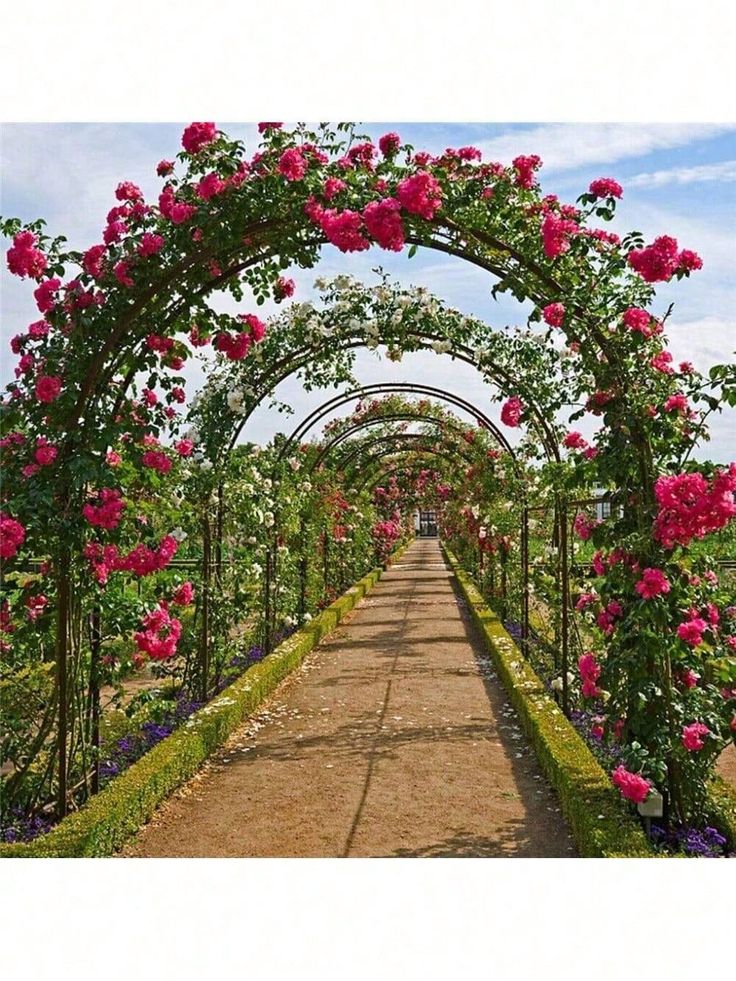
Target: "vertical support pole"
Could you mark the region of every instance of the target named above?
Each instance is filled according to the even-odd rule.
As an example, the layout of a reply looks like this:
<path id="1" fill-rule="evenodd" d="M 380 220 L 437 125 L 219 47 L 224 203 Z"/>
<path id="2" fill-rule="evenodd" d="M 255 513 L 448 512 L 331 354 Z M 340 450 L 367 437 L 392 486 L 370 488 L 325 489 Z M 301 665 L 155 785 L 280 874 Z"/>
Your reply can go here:
<path id="1" fill-rule="evenodd" d="M 215 580 L 218 591 L 222 590 L 223 539 L 224 519 L 224 485 L 221 480 L 218 485 L 217 498 L 217 509 L 215 533 L 215 547 L 214 551 L 215 571 Z"/>
<path id="2" fill-rule="evenodd" d="M 524 656 L 528 658 L 529 654 L 530 610 L 529 588 L 530 584 L 529 579 L 529 508 L 525 505 L 522 510 L 521 529 L 521 552 L 522 600 L 521 634 L 522 642 L 522 649 Z"/>
<path id="3" fill-rule="evenodd" d="M 562 500 L 559 507 L 559 542 L 561 593 L 561 659 L 562 681 L 562 709 L 564 714 L 569 717 L 570 712 L 568 675 L 569 667 L 569 566 L 568 543 L 568 517 L 567 502 Z"/>
<path id="4" fill-rule="evenodd" d="M 210 650 L 211 610 L 211 559 L 212 545 L 210 520 L 205 506 L 203 517 L 202 594 L 202 623 L 200 643 L 200 696 L 202 701 L 206 701 L 208 692 L 208 685 Z"/>
<path id="5" fill-rule="evenodd" d="M 264 578 L 264 641 L 263 645 L 265 655 L 270 654 L 272 642 L 271 627 L 271 583 L 272 577 L 270 542 L 267 546 L 265 559 L 266 563 Z"/>
<path id="6" fill-rule="evenodd" d="M 306 612 L 306 600 L 308 569 L 308 562 L 306 550 L 306 524 L 303 515 L 300 522 L 300 542 L 302 550 L 302 555 L 300 559 L 299 570 L 300 579 L 299 608 L 300 622 L 302 621 Z"/>
<path id="7" fill-rule="evenodd" d="M 502 619 L 506 620 L 508 616 L 507 601 L 507 566 L 508 556 L 504 554 L 500 557 L 501 571 L 501 603 Z"/>
<path id="8" fill-rule="evenodd" d="M 70 606 L 71 599 L 70 586 L 71 556 L 67 546 L 62 546 L 59 556 L 57 572 L 57 620 L 56 643 L 56 676 L 58 707 L 58 721 L 57 744 L 58 771 L 57 808 L 59 818 L 64 817 L 67 811 L 67 773 L 68 769 L 67 752 L 68 730 L 68 653 Z"/>
<path id="9" fill-rule="evenodd" d="M 94 767 L 92 777 L 92 793 L 96 794 L 99 790 L 99 759 L 100 737 L 100 681 L 99 669 L 102 632 L 101 625 L 101 611 L 99 603 L 96 599 L 92 608 L 91 619 L 90 675 L 90 695 L 92 706 L 92 723 L 91 740 L 94 758 Z"/>

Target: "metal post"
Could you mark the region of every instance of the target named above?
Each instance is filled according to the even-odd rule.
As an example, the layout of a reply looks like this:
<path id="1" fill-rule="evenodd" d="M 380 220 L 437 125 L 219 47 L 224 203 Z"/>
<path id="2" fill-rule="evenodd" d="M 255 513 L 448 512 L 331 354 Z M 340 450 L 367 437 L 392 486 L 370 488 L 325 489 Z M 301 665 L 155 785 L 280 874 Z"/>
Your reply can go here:
<path id="1" fill-rule="evenodd" d="M 300 577 L 299 609 L 300 621 L 303 619 L 306 612 L 306 601 L 308 566 L 308 562 L 306 550 L 306 525 L 303 516 L 300 523 L 300 541 L 303 552 L 300 561 L 299 571 Z"/>
<path id="2" fill-rule="evenodd" d="M 201 701 L 207 701 L 208 687 L 210 635 L 210 622 L 211 614 L 210 605 L 211 573 L 211 530 L 209 518 L 205 510 L 203 518 L 203 547 L 202 570 L 202 627 L 200 643 L 200 667 L 201 671 L 200 688 Z"/>
<path id="3" fill-rule="evenodd" d="M 58 706 L 58 731 L 57 735 L 58 779 L 57 810 L 59 818 L 64 817 L 67 811 L 67 765 L 68 709 L 68 645 L 70 602 L 70 582 L 71 560 L 69 548 L 64 545 L 60 552 L 57 573 L 57 625 L 56 648 L 56 675 Z"/>
<path id="4" fill-rule="evenodd" d="M 521 536 L 522 614 L 521 630 L 522 648 L 524 654 L 528 659 L 529 651 L 530 612 L 529 589 L 529 508 L 525 505 L 522 511 Z"/>
<path id="5" fill-rule="evenodd" d="M 218 591 L 222 590 L 223 537 L 224 519 L 224 485 L 221 480 L 218 485 L 214 556 L 215 560 L 215 579 Z"/>
<path id="6" fill-rule="evenodd" d="M 92 706 L 92 725 L 91 740 L 94 757 L 94 767 L 92 777 L 92 793 L 96 794 L 99 790 L 99 758 L 100 736 L 100 703 L 99 662 L 102 632 L 101 627 L 101 612 L 99 603 L 95 600 L 92 610 L 91 617 L 90 675 L 90 695 Z"/>
<path id="7" fill-rule="evenodd" d="M 566 502 L 561 501 L 558 512 L 559 516 L 559 545 L 561 589 L 561 663 L 562 677 L 562 708 L 564 715 L 570 716 L 568 675 L 569 667 L 569 566 L 568 543 L 568 514 Z"/>

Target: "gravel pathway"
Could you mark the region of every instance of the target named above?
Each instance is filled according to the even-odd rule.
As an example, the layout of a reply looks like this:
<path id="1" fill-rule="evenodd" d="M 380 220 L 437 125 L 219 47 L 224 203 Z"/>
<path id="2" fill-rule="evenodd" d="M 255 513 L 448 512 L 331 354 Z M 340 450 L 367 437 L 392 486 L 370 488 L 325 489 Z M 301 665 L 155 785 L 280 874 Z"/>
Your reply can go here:
<path id="1" fill-rule="evenodd" d="M 366 598 L 279 688 L 260 712 L 245 723 L 203 769 L 162 808 L 123 853 L 140 857 L 351 856 L 543 857 L 575 855 L 557 800 L 542 776 L 453 583 L 436 540 L 415 541 Z"/>

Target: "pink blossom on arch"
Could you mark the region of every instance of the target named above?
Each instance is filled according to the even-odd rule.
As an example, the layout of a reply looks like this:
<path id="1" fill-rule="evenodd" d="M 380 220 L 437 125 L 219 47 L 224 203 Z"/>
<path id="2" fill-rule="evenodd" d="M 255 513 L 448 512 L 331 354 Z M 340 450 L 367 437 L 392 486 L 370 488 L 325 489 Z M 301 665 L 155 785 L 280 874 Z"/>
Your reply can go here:
<path id="1" fill-rule="evenodd" d="M 664 411 L 669 412 L 673 412 L 686 413 L 689 407 L 686 396 L 682 393 L 675 393 L 667 398 L 663 406 Z"/>
<path id="2" fill-rule="evenodd" d="M 669 281 L 676 272 L 688 272 L 702 268 L 702 260 L 693 250 L 686 250 L 678 251 L 678 241 L 670 236 L 660 236 L 645 248 L 632 250 L 628 256 L 628 264 L 647 282 Z"/>
<path id="3" fill-rule="evenodd" d="M 591 698 L 599 697 L 600 693 L 597 683 L 601 673 L 601 668 L 592 652 L 588 651 L 579 658 L 578 667 L 582 682 L 582 697 Z"/>
<path id="4" fill-rule="evenodd" d="M 96 505 L 91 503 L 84 504 L 83 515 L 91 525 L 109 530 L 115 529 L 120 522 L 126 503 L 122 498 L 121 492 L 115 489 L 103 488 L 98 492 Z"/>
<path id="5" fill-rule="evenodd" d="M 308 165 L 300 148 L 296 147 L 290 147 L 284 151 L 279 159 L 277 166 L 278 172 L 290 182 L 301 180 L 306 173 Z"/>
<path id="6" fill-rule="evenodd" d="M 62 387 L 62 379 L 58 376 L 45 376 L 43 375 L 38 377 L 35 386 L 35 394 L 38 401 L 49 404 L 54 401 L 59 397 Z"/>
<path id="7" fill-rule="evenodd" d="M 671 364 L 672 362 L 672 356 L 669 351 L 663 350 L 659 352 L 651 359 L 650 364 L 653 368 L 661 373 L 669 375 L 675 374 Z"/>
<path id="8" fill-rule="evenodd" d="M 341 191 L 345 189 L 348 185 L 344 181 L 339 178 L 332 177 L 328 177 L 323 186 L 322 193 L 325 199 L 329 201 Z"/>
<path id="9" fill-rule="evenodd" d="M 293 296 L 295 289 L 295 283 L 293 279 L 288 279 L 282 276 L 277 279 L 277 280 L 274 286 L 274 298 L 277 303 L 282 301 L 287 298 Z"/>
<path id="10" fill-rule="evenodd" d="M 116 198 L 121 201 L 143 201 L 143 195 L 139 187 L 131 182 L 127 181 L 118 184 L 115 193 Z"/>
<path id="11" fill-rule="evenodd" d="M 99 244 L 91 247 L 84 253 L 82 261 L 82 267 L 86 273 L 95 279 L 100 279 L 103 273 L 103 260 L 107 251 L 107 246 L 103 244 Z"/>
<path id="12" fill-rule="evenodd" d="M 736 489 L 736 464 L 726 469 L 717 471 L 711 483 L 699 472 L 660 477 L 655 483 L 654 490 L 659 509 L 654 525 L 654 538 L 666 548 L 673 548 L 675 544 L 687 546 L 693 538 L 701 538 L 726 526 L 736 515 L 734 496 Z"/>
<path id="13" fill-rule="evenodd" d="M 576 222 L 570 219 L 560 217 L 553 213 L 547 213 L 542 221 L 541 232 L 545 255 L 549 258 L 554 258 L 568 251 L 570 247 L 570 238 L 580 233 L 580 228 Z"/>
<path id="14" fill-rule="evenodd" d="M 426 220 L 431 220 L 440 209 L 442 205 L 442 192 L 440 183 L 433 175 L 426 171 L 420 171 L 402 180 L 397 184 L 396 196 L 403 208 L 410 213 L 418 215 Z"/>
<path id="15" fill-rule="evenodd" d="M 683 727 L 681 737 L 682 744 L 688 751 L 693 752 L 701 750 L 705 744 L 705 738 L 711 734 L 710 729 L 702 723 L 695 722 Z"/>
<path id="16" fill-rule="evenodd" d="M 549 325 L 558 328 L 563 326 L 565 315 L 565 306 L 560 302 L 555 302 L 545 306 L 542 311 L 544 321 Z"/>
<path id="17" fill-rule="evenodd" d="M 57 293 L 61 287 L 61 281 L 57 278 L 51 278 L 42 281 L 33 294 L 36 301 L 38 310 L 42 313 L 50 312 L 55 308 L 56 302 L 55 298 Z"/>
<path id="18" fill-rule="evenodd" d="M 692 647 L 698 647 L 703 641 L 702 634 L 708 628 L 706 623 L 701 617 L 694 617 L 689 620 L 679 625 L 677 629 L 677 634 L 679 638 Z"/>
<path id="19" fill-rule="evenodd" d="M 5 559 L 10 559 L 14 557 L 25 539 L 25 529 L 23 525 L 6 513 L 0 511 L 0 558 Z"/>
<path id="20" fill-rule="evenodd" d="M 183 606 L 187 606 L 191 604 L 194 598 L 194 589 L 191 582 L 187 581 L 179 586 L 172 596 L 171 602 L 176 605 Z"/>
<path id="21" fill-rule="evenodd" d="M 128 288 L 132 288 L 135 284 L 130 274 L 130 262 L 126 260 L 120 260 L 113 268 L 113 273 L 118 282 L 122 285 Z"/>
<path id="22" fill-rule="evenodd" d="M 139 651 L 147 655 L 154 660 L 162 661 L 171 659 L 175 655 L 182 628 L 179 620 L 171 617 L 164 602 L 160 602 L 156 608 L 144 616 L 141 623 L 144 629 L 135 633 L 134 638 Z"/>
<path id="23" fill-rule="evenodd" d="M 515 158 L 512 162 L 512 166 L 516 174 L 515 179 L 515 183 L 519 186 L 525 189 L 530 189 L 534 186 L 535 178 L 535 171 L 541 167 L 542 162 L 540 157 L 536 155 L 527 156 L 521 155 Z"/>
<path id="24" fill-rule="evenodd" d="M 501 411 L 501 421 L 506 425 L 512 428 L 518 427 L 524 408 L 522 401 L 518 396 L 511 396 L 504 404 Z"/>
<path id="25" fill-rule="evenodd" d="M 402 250 L 405 243 L 403 223 L 400 216 L 401 206 L 398 200 L 389 197 L 379 201 L 370 202 L 363 211 L 363 217 L 368 234 L 374 239 L 379 246 L 385 249 L 398 252 Z"/>
<path id="26" fill-rule="evenodd" d="M 363 219 L 360 213 L 350 210 L 340 212 L 330 209 L 322 209 L 317 220 L 328 241 L 343 252 L 363 251 L 370 248 L 370 242 L 363 234 Z"/>
<path id="27" fill-rule="evenodd" d="M 401 139 L 398 133 L 393 132 L 389 132 L 380 137 L 378 142 L 379 150 L 384 157 L 391 157 L 397 153 L 401 145 Z"/>
<path id="28" fill-rule="evenodd" d="M 645 568 L 642 573 L 642 577 L 635 585 L 635 589 L 643 599 L 647 600 L 670 592 L 671 587 L 669 581 L 666 576 L 661 570 L 654 568 Z"/>
<path id="29" fill-rule="evenodd" d="M 22 278 L 29 277 L 35 279 L 40 278 L 47 266 L 47 258 L 40 250 L 35 248 L 38 239 L 36 235 L 27 231 L 23 231 L 16 234 L 13 238 L 13 244 L 9 249 L 6 255 L 7 265 L 10 272 Z"/>
<path id="30" fill-rule="evenodd" d="M 147 232 L 143 234 L 136 250 L 141 257 L 147 257 L 158 253 L 162 248 L 164 244 L 164 240 L 163 236 L 153 233 Z"/>
<path id="31" fill-rule="evenodd" d="M 584 513 L 579 512 L 576 516 L 573 522 L 573 530 L 582 540 L 586 541 L 590 538 L 593 531 L 600 523 L 598 520 L 589 519 Z"/>
<path id="32" fill-rule="evenodd" d="M 172 461 L 163 450 L 147 450 L 141 457 L 142 465 L 148 468 L 153 469 L 163 474 L 167 474 L 172 468 Z"/>
<path id="33" fill-rule="evenodd" d="M 36 449 L 34 455 L 34 459 L 39 466 L 46 466 L 52 464 L 55 460 L 58 454 L 58 449 L 44 437 L 39 437 L 36 442 Z"/>
<path id="34" fill-rule="evenodd" d="M 205 146 L 217 138 L 216 126 L 214 122 L 192 122 L 184 131 L 182 137 L 182 146 L 189 154 L 196 154 Z"/>
<path id="35" fill-rule="evenodd" d="M 575 449 L 584 449 L 588 446 L 587 442 L 579 432 L 575 431 L 571 431 L 564 437 L 563 444 L 566 448 Z"/>
<path id="36" fill-rule="evenodd" d="M 620 184 L 612 178 L 600 178 L 592 181 L 589 187 L 589 193 L 598 198 L 609 197 L 622 198 L 623 190 Z"/>

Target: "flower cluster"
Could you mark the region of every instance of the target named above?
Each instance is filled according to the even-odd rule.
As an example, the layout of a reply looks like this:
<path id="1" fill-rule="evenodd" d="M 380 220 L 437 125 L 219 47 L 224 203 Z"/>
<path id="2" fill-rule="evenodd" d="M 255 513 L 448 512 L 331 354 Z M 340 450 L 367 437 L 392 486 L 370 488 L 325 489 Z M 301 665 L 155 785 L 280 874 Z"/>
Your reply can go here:
<path id="1" fill-rule="evenodd" d="M 643 570 L 641 579 L 635 585 L 636 590 L 642 598 L 646 600 L 651 599 L 663 594 L 669 593 L 671 588 L 669 581 L 666 576 L 661 570 L 654 568 L 647 568 Z"/>
<path id="2" fill-rule="evenodd" d="M 83 507 L 83 515 L 91 525 L 109 530 L 116 529 L 122 517 L 122 513 L 126 506 L 120 491 L 115 489 L 102 488 L 97 495 L 98 504 L 86 503 Z"/>
<path id="3" fill-rule="evenodd" d="M 703 262 L 697 254 L 689 250 L 679 250 L 677 240 L 669 236 L 660 236 L 649 245 L 642 249 L 635 249 L 628 253 L 628 263 L 646 282 L 651 283 L 661 281 L 667 282 L 678 272 L 687 272 L 702 268 Z"/>
<path id="4" fill-rule="evenodd" d="M 710 482 L 701 472 L 683 473 L 672 476 L 662 476 L 656 481 L 654 489 L 659 510 L 654 523 L 654 538 L 666 548 L 671 549 L 676 545 L 687 546 L 694 539 L 702 539 L 705 535 L 723 529 L 736 515 L 736 504 L 733 499 L 736 488 L 736 464 L 732 464 L 727 470 L 719 470 Z"/>
<path id="5" fill-rule="evenodd" d="M 518 427 L 520 422 L 521 416 L 524 410 L 524 406 L 521 400 L 518 396 L 512 396 L 503 404 L 501 412 L 501 421 L 506 425 L 512 428 Z"/>
<path id="6" fill-rule="evenodd" d="M 709 728 L 701 722 L 695 722 L 683 727 L 681 737 L 682 745 L 690 752 L 697 752 L 704 748 L 705 744 L 705 738 L 711 734 Z"/>
<path id="7" fill-rule="evenodd" d="M 601 691 L 597 683 L 602 670 L 596 659 L 595 655 L 591 652 L 587 652 L 579 658 L 578 667 L 582 682 L 582 695 L 586 698 L 596 698 L 600 696 Z"/>
<path id="8" fill-rule="evenodd" d="M 145 615 L 142 620 L 143 630 L 134 633 L 134 639 L 139 651 L 158 661 L 168 660 L 175 656 L 182 629 L 181 622 L 176 618 L 171 617 L 166 603 L 162 601 L 156 608 Z"/>
<path id="9" fill-rule="evenodd" d="M 13 244 L 7 253 L 7 265 L 10 272 L 22 278 L 29 277 L 35 279 L 39 279 L 47 267 L 47 258 L 36 246 L 38 240 L 36 235 L 26 230 L 15 235 L 13 239 Z"/>
<path id="10" fill-rule="evenodd" d="M 174 557 L 178 549 L 178 543 L 172 535 L 165 535 L 155 550 L 139 542 L 130 552 L 121 555 L 116 545 L 103 546 L 96 542 L 90 542 L 85 546 L 84 555 L 90 562 L 97 582 L 102 586 L 106 583 L 111 572 L 120 571 L 129 572 L 139 577 L 143 577 L 164 569 Z"/>
<path id="11" fill-rule="evenodd" d="M 14 557 L 25 540 L 25 529 L 21 523 L 4 513 L 0 511 L 0 558 L 5 559 L 10 559 Z"/>
<path id="12" fill-rule="evenodd" d="M 650 783 L 643 777 L 639 774 L 627 770 L 622 764 L 617 767 L 611 774 L 612 781 L 619 790 L 622 796 L 636 804 L 643 803 L 648 796 L 652 788 Z"/>

